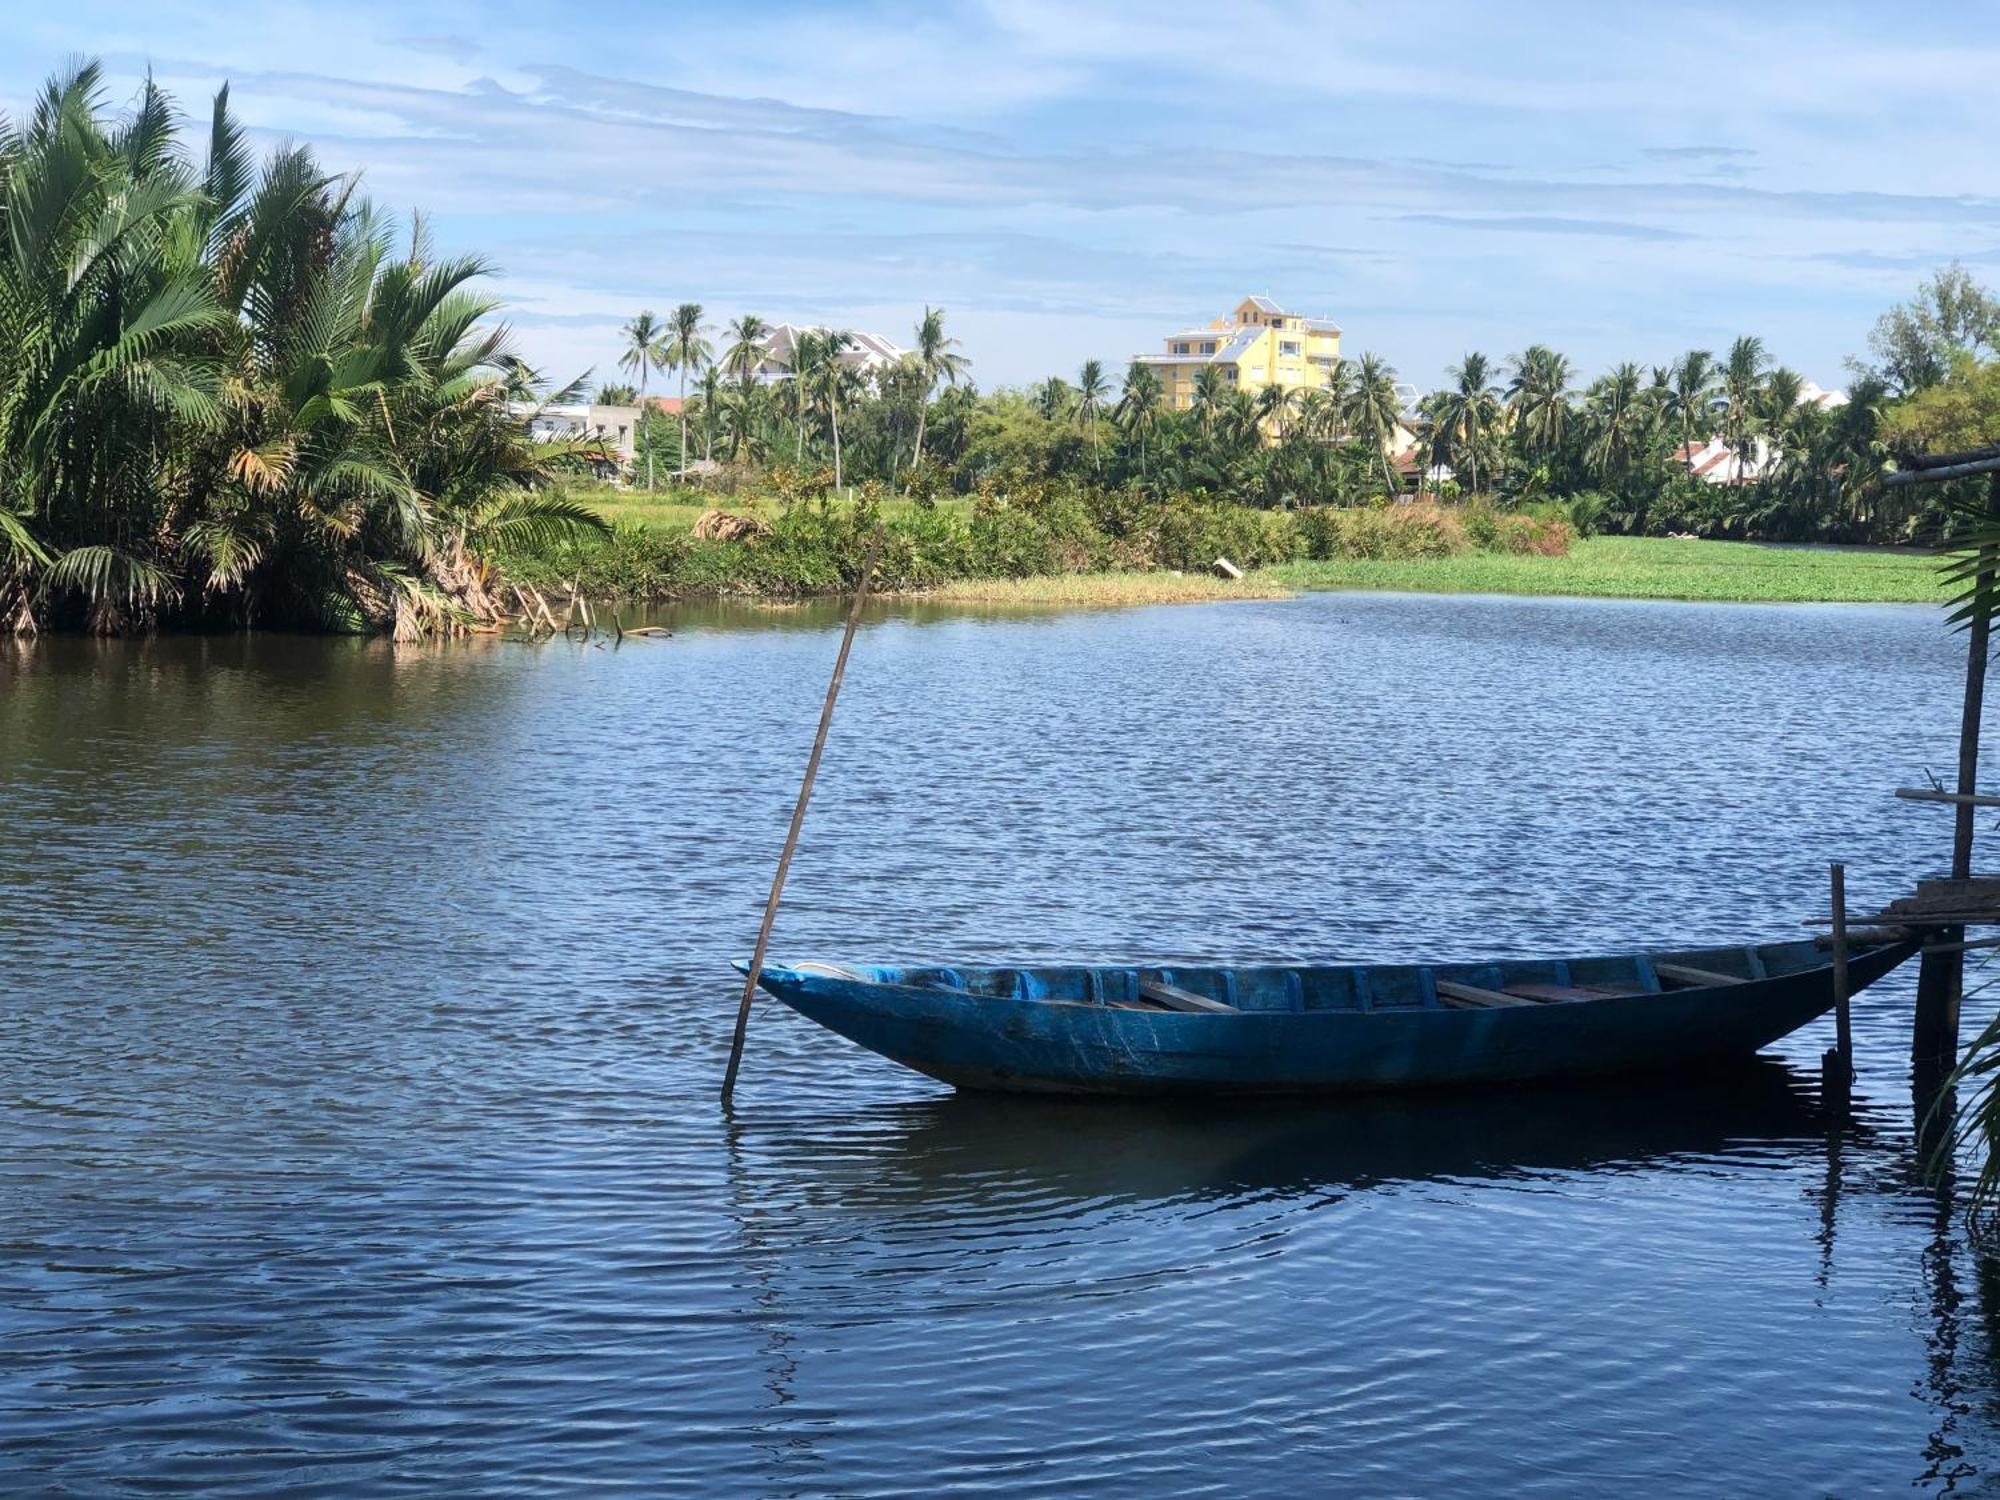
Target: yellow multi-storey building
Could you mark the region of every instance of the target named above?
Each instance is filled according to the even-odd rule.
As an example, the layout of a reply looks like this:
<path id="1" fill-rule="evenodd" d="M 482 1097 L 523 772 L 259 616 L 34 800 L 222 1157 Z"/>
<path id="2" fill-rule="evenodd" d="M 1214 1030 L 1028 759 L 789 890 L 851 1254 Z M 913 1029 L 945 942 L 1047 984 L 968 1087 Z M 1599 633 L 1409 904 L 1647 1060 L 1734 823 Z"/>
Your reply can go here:
<path id="1" fill-rule="evenodd" d="M 1303 317 L 1284 311 L 1268 297 L 1247 297 L 1229 317 L 1215 320 L 1205 328 L 1174 333 L 1166 341 L 1166 353 L 1138 356 L 1138 362 L 1152 367 L 1160 378 L 1164 407 L 1183 411 L 1193 405 L 1196 374 L 1204 365 L 1218 367 L 1228 388 L 1255 393 L 1272 384 L 1290 391 L 1325 387 L 1340 358 L 1340 328 L 1330 320 Z"/>

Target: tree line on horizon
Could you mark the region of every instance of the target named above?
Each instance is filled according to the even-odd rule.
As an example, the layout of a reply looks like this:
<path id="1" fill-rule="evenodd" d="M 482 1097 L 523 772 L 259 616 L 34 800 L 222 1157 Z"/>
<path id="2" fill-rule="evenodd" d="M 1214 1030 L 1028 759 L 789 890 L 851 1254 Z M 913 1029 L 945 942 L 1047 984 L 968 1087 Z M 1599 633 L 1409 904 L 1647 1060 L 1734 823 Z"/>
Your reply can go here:
<path id="1" fill-rule="evenodd" d="M 1774 362 L 1761 339 L 1744 335 L 1721 353 L 1696 348 L 1661 366 L 1625 361 L 1587 383 L 1563 353 L 1538 343 L 1500 363 L 1474 351 L 1448 372 L 1448 383 L 1404 409 L 1394 367 L 1373 352 L 1337 362 L 1322 388 L 1240 390 L 1213 364 L 1197 369 L 1190 409 L 1169 410 L 1152 367 L 1134 359 L 1116 387 L 1103 361 L 1087 360 L 1073 381 L 1056 375 L 1023 389 L 978 390 L 939 309 L 927 308 L 903 360 L 868 373 L 840 361 L 853 336 L 839 329 L 804 331 L 791 369 L 760 379 L 770 326 L 754 314 L 731 321 L 718 359 L 701 303 L 682 303 L 665 322 L 646 312 L 626 326 L 621 364 L 640 384 L 602 388 L 606 397 L 644 397 L 650 371 L 678 371 L 684 397 L 670 454 L 773 468 L 825 465 L 834 487 L 865 479 L 927 495 L 1014 483 L 1061 480 L 1265 506 L 1354 505 L 1420 492 L 1447 499 L 1476 494 L 1506 505 L 1560 504 L 1585 528 L 1751 539 L 1895 542 L 1950 533 L 1954 515 L 1948 492 L 1894 498 L 1881 486 L 1918 397 L 1978 380 L 2000 350 L 2000 301 L 1955 263 L 1927 279 L 1911 300 L 1884 313 L 1869 337 L 1873 361 L 1854 360 L 1845 404 L 1805 401 L 1802 376 Z M 1719 438 L 1728 456 L 1714 484 L 1691 474 L 1688 456 Z M 1411 438 L 1415 464 L 1391 464 L 1392 445 Z"/>

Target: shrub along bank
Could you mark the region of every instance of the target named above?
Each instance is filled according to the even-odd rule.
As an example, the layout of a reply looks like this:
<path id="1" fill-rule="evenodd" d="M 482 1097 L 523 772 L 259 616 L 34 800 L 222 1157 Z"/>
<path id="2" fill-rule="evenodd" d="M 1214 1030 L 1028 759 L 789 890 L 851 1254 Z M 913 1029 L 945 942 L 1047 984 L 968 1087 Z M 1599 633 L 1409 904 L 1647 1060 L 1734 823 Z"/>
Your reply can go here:
<path id="1" fill-rule="evenodd" d="M 1502 512 L 1480 502 L 1266 510 L 1183 498 L 1162 502 L 1119 491 L 1051 487 L 1007 494 L 979 493 L 970 503 L 887 507 L 865 489 L 852 503 L 819 496 L 774 505 L 733 503 L 732 510 L 757 516 L 768 529 L 738 540 L 704 540 L 690 529 L 617 523 L 608 536 L 556 539 L 541 547 L 503 550 L 495 559 L 505 576 L 546 589 L 575 586 L 587 594 L 662 599 L 724 594 L 790 598 L 842 591 L 857 580 L 878 527 L 884 538 L 877 586 L 890 591 L 932 590 L 957 581 L 1163 570 L 1203 571 L 1223 556 L 1245 569 L 1309 560 L 1422 560 L 1482 552 L 1560 558 L 1568 553 L 1575 534 L 1563 516 Z"/>

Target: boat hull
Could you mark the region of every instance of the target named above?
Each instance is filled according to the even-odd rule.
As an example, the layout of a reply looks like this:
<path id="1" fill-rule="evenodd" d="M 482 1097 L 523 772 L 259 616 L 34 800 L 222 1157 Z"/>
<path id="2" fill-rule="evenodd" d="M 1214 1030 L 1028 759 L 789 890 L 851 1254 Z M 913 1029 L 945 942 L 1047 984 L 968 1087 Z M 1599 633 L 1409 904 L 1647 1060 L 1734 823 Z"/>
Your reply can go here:
<path id="1" fill-rule="evenodd" d="M 1718 985 L 1489 1008 L 1449 1008 L 1426 986 L 1424 1003 L 1399 1008 L 1330 1010 L 1282 1009 L 1181 1013 L 1074 1000 L 976 994 L 841 974 L 766 967 L 762 986 L 802 1015 L 872 1051 L 963 1090 L 1100 1095 L 1293 1095 L 1525 1083 L 1684 1066 L 1704 1059 L 1750 1055 L 1824 1014 L 1834 1002 L 1831 965 Z M 1889 944 L 1859 950 L 1850 959 L 1850 987 L 1858 992 L 1910 956 L 1912 944 Z M 1798 944 L 1732 952 L 1797 955 Z"/>

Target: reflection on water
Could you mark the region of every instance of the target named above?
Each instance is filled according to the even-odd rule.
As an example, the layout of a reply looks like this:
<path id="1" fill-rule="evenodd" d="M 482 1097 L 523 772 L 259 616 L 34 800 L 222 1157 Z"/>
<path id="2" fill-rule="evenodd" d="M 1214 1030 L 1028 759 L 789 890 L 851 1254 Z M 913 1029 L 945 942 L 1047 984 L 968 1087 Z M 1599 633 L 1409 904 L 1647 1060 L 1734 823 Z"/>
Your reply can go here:
<path id="1" fill-rule="evenodd" d="M 1980 1489 L 1994 1476 L 2000 1283 L 1965 1244 L 1948 1184 L 1926 1184 L 1907 1102 L 1908 974 L 1870 991 L 1856 1011 L 1862 1083 L 1850 1125 L 1819 1107 L 1816 1029 L 1747 1067 L 1546 1092 L 1202 1107 L 954 1096 L 767 1007 L 757 1013 L 735 1120 L 713 1107 L 734 999 L 727 960 L 748 948 L 832 654 L 838 607 L 677 611 L 669 641 L 420 648 L 268 636 L 0 648 L 0 1457 L 1 1489 L 470 1493 L 620 1483 L 647 1493 L 1849 1493 Z M 1951 757 L 1954 643 L 1928 611 L 1329 597 L 1096 616 L 877 610 L 858 649 L 776 942 L 779 956 L 923 960 L 1436 956 L 1770 938 L 1823 902 L 1824 860 L 1844 857 L 1862 902 L 1937 864 L 1946 830 L 1885 794 Z"/>

